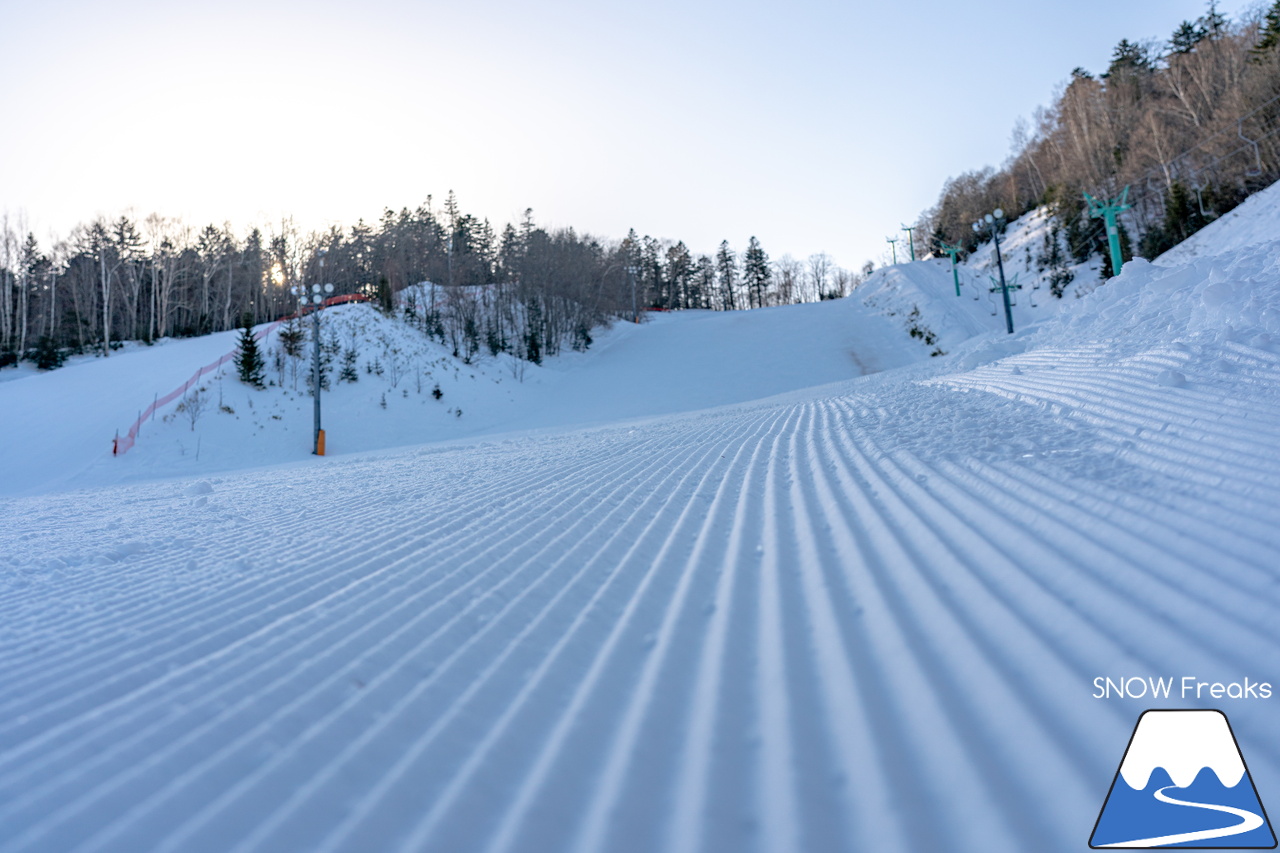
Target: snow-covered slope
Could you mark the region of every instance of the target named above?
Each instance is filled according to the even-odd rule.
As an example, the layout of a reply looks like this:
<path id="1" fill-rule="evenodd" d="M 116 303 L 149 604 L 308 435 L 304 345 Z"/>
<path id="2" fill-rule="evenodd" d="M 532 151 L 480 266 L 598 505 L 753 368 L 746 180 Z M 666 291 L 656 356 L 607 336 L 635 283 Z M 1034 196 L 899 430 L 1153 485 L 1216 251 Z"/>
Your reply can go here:
<path id="1" fill-rule="evenodd" d="M 944 256 L 913 263 L 903 263 L 875 270 L 854 296 L 866 305 L 894 319 L 901 329 L 944 354 L 975 336 L 1007 329 L 1002 294 L 997 290 L 999 272 L 994 243 L 987 241 L 957 265 L 954 277 L 950 259 Z M 1059 298 L 1051 292 L 1050 270 L 1042 269 L 1041 259 L 1052 224 L 1046 208 L 1037 209 L 1010 223 L 1001 239 L 1001 261 L 1010 291 L 1011 310 L 1015 331 L 1064 311 L 1076 312 L 1076 299 L 1091 292 L 1099 283 L 1099 259 L 1066 267 L 1072 277 Z M 956 293 L 956 278 L 961 292 Z"/>
<path id="2" fill-rule="evenodd" d="M 1157 258 L 1154 263 L 1165 266 L 1176 266 L 1189 263 L 1199 258 L 1280 240 L 1280 184 L 1276 184 L 1251 196 L 1237 207 Z"/>
<path id="3" fill-rule="evenodd" d="M 567 352 L 536 367 L 501 354 L 465 364 L 413 326 L 387 319 L 366 304 L 327 308 L 321 338 L 356 351 L 356 382 L 337 381 L 342 355 L 335 357 L 332 390 L 322 396 L 322 416 L 330 456 L 505 432 L 610 422 L 744 402 L 900 366 L 927 357 L 928 349 L 903 335 L 895 323 L 851 299 L 836 304 L 791 306 L 739 313 L 691 312 L 650 314 L 643 327 L 621 322 L 602 332 L 587 353 Z M 209 473 L 309 459 L 314 407 L 305 383 L 310 361 L 285 359 L 277 370 L 270 355 L 278 348 L 278 332 L 265 342 L 271 387 L 257 392 L 237 380 L 233 364 L 202 379 L 204 411 L 193 423 L 174 401 L 143 425 L 137 445 L 122 457 L 112 457 L 112 435 L 125 433 L 140 411 L 206 364 L 235 348 L 236 333 L 134 348 L 105 358 L 84 357 L 60 370 L 0 383 L 0 428 L 13 451 L 5 461 L 0 494 L 32 493 L 60 488 Z"/>
<path id="4" fill-rule="evenodd" d="M 1135 721 L 1151 699 L 1095 699 L 1095 677 L 1155 676 L 1280 683 L 1280 455 L 1280 248 L 1272 244 L 1172 269 L 1141 263 L 1042 322 L 968 338 L 964 310 L 934 306 L 947 357 L 902 334 L 902 313 L 865 326 L 863 298 L 736 317 L 673 317 L 618 329 L 547 384 L 582 419 L 620 419 L 588 428 L 550 428 L 555 407 L 509 426 L 547 426 L 539 435 L 494 432 L 485 438 L 0 501 L 0 823 L 0 851 L 124 850 L 513 851 L 1071 851 L 1084 850 Z M 1160 707 L 1225 707 L 1263 801 L 1280 789 L 1280 747 L 1273 702 L 1171 697 Z M 690 361 L 722 390 L 664 389 L 665 372 L 634 403 L 605 387 L 610 362 L 633 382 Z M 824 345 L 827 318 L 878 353 L 875 328 L 884 329 L 890 358 L 914 363 L 856 378 L 846 337 Z M 812 336 L 776 350 L 742 321 Z M 934 266 L 886 270 L 925 295 Z M 696 402 L 734 405 L 679 412 Z"/>

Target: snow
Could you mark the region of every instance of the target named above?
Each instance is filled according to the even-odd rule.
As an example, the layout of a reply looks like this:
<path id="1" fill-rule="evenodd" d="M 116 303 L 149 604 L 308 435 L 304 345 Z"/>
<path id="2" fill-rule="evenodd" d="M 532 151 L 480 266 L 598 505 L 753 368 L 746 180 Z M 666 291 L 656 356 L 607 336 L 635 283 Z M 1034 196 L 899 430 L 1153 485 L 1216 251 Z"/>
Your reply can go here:
<path id="1" fill-rule="evenodd" d="M 950 259 L 944 256 L 913 263 L 898 264 L 875 271 L 859 290 L 860 300 L 898 322 L 906 330 L 914 326 L 935 336 L 937 347 L 945 353 L 983 332 L 1005 332 L 1006 324 L 1002 295 L 998 291 L 1000 264 L 1009 287 L 1014 331 L 1049 318 L 1064 310 L 1074 312 L 1076 299 L 1090 293 L 1099 283 L 1100 258 L 1068 267 L 1073 277 L 1060 299 L 1050 293 L 1049 272 L 1038 267 L 1052 223 L 1046 208 L 1038 208 L 1009 224 L 1001 238 L 1001 257 L 998 265 L 993 241 L 985 242 L 957 265 L 961 293 L 957 298 Z"/>
<path id="2" fill-rule="evenodd" d="M 465 366 L 417 332 L 356 306 L 332 311 L 326 320 L 361 346 L 360 379 L 323 397 L 334 456 L 309 456 L 310 399 L 286 385 L 256 391 L 223 379 L 224 411 L 149 425 L 127 456 L 110 458 L 109 438 L 152 399 L 234 345 L 232 337 L 174 341 L 0 384 L 0 428 L 5 432 L 0 571 L 0 850 L 897 851 L 1081 850 L 1085 845 L 1144 700 L 1093 699 L 1093 678 L 1130 675 L 1275 682 L 1280 649 L 1280 457 L 1279 243 L 1163 266 L 1140 262 L 1083 296 L 1019 305 L 1014 336 L 971 293 L 955 298 L 948 265 L 929 261 L 882 270 L 848 300 L 733 314 L 667 313 L 612 327 L 585 353 L 568 353 L 516 377 L 502 357 Z M 1270 700 L 1233 700 L 1226 709 L 1262 799 L 1280 788 L 1280 744 Z M 397 384 L 364 372 L 364 362 L 395 350 L 444 391 L 438 402 L 407 373 Z M 911 311 L 938 337 L 932 346 L 905 333 Z"/>
<path id="3" fill-rule="evenodd" d="M 895 324 L 851 299 L 832 305 L 800 305 L 737 313 L 698 311 L 650 314 L 642 329 L 624 321 L 603 332 L 587 353 L 569 352 L 538 367 L 501 356 L 478 356 L 471 365 L 454 358 L 449 349 L 405 323 L 388 319 L 366 304 L 327 308 L 322 341 L 334 335 L 342 348 L 356 347 L 358 382 L 337 382 L 340 358 L 335 360 L 333 389 L 321 395 L 328 456 L 436 441 L 663 415 L 758 399 L 902 365 L 924 356 L 921 347 L 900 334 Z M 125 433 L 137 414 L 206 364 L 235 349 L 238 332 L 188 340 L 170 340 L 101 358 L 86 357 L 63 369 L 0 384 L 0 429 L 22 450 L 0 483 L 0 494 L 38 493 L 70 484 L 89 486 L 231 470 L 310 459 L 313 407 L 306 383 L 310 354 L 279 373 L 268 363 L 269 389 L 258 391 L 238 382 L 232 363 L 203 381 L 207 408 L 194 425 L 172 404 L 143 426 L 137 445 L 122 457 L 112 458 L 112 435 Z M 268 354 L 277 347 L 279 330 L 259 346 Z M 367 371 L 376 361 L 382 373 Z"/>
<path id="4" fill-rule="evenodd" d="M 1238 206 L 1155 259 L 1154 263 L 1164 266 L 1177 266 L 1189 263 L 1200 258 L 1274 242 L 1277 238 L 1276 224 L 1280 219 L 1280 184 L 1273 185 L 1252 195 Z"/>

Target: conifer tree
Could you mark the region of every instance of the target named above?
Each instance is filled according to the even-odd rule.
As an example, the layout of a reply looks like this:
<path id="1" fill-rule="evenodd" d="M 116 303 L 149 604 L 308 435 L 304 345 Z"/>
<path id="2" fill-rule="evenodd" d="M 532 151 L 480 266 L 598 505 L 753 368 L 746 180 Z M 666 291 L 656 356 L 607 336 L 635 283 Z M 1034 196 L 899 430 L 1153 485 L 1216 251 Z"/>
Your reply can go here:
<path id="1" fill-rule="evenodd" d="M 350 382 L 354 382 L 358 381 L 358 372 L 356 368 L 358 356 L 357 349 L 353 346 L 343 350 L 342 359 L 342 367 L 339 376 L 339 381 Z"/>
<path id="2" fill-rule="evenodd" d="M 306 335 L 295 317 L 291 318 L 282 327 L 278 337 L 286 355 L 292 358 L 301 358 Z"/>
<path id="3" fill-rule="evenodd" d="M 716 256 L 716 265 L 721 293 L 722 306 L 724 310 L 737 310 L 735 294 L 737 279 L 737 263 L 735 254 L 726 240 L 721 243 Z"/>
<path id="4" fill-rule="evenodd" d="M 259 350 L 247 317 L 238 342 L 238 350 L 235 360 L 240 380 L 254 387 L 260 388 L 264 386 L 265 362 Z"/>
<path id="5" fill-rule="evenodd" d="M 1205 38 L 1207 34 L 1205 30 L 1192 22 L 1184 20 L 1175 30 L 1170 40 L 1170 51 L 1174 54 L 1184 55 L 1193 51 L 1197 44 Z"/>
<path id="6" fill-rule="evenodd" d="M 752 236 L 744 254 L 743 267 L 743 278 L 748 294 L 749 306 L 754 307 L 763 307 L 772 279 L 768 256 L 761 247 L 757 238 Z"/>
<path id="7" fill-rule="evenodd" d="M 1280 0 L 1276 0 L 1264 16 L 1259 33 L 1259 39 L 1253 48 L 1253 58 L 1259 58 L 1280 44 Z"/>
<path id="8" fill-rule="evenodd" d="M 1207 13 L 1196 22 L 1209 38 L 1219 38 L 1227 32 L 1227 17 L 1217 10 L 1217 0 L 1210 0 Z"/>

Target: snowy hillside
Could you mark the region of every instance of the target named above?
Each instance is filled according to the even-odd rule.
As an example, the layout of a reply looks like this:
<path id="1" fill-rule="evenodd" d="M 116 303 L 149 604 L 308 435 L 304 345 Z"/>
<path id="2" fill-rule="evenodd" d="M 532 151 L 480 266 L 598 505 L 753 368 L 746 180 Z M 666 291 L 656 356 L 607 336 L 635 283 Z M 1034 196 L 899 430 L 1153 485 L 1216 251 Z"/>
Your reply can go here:
<path id="1" fill-rule="evenodd" d="M 506 356 L 481 355 L 468 365 L 412 325 L 384 317 L 366 304 L 326 308 L 321 340 L 335 342 L 331 390 L 321 397 L 329 456 L 428 442 L 661 415 L 753 400 L 867 374 L 927 358 L 928 349 L 905 336 L 893 322 L 849 299 L 836 304 L 791 306 L 739 313 L 694 311 L 650 314 L 642 328 L 624 322 L 602 331 L 587 353 L 567 352 L 538 366 Z M 196 387 L 204 406 L 194 423 L 176 400 L 143 424 L 137 444 L 123 456 L 112 457 L 112 443 L 151 402 L 236 346 L 236 332 L 133 348 L 104 359 L 88 356 L 47 375 L 28 370 L 20 379 L 0 383 L 0 431 L 23 451 L 6 461 L 0 494 L 23 494 L 59 488 L 202 474 L 310 459 L 314 404 L 307 391 L 308 358 L 275 360 L 280 329 L 261 344 L 267 356 L 268 389 L 254 390 L 237 380 L 233 363 L 203 376 Z M 355 381 L 340 381 L 343 352 L 354 351 Z"/>
<path id="2" fill-rule="evenodd" d="M 945 256 L 912 263 L 897 264 L 874 271 L 853 297 L 896 321 L 900 328 L 944 354 L 978 334 L 1005 331 L 1006 323 L 1002 294 L 998 291 L 999 275 L 994 243 L 988 241 L 958 263 L 953 277 L 951 260 Z M 1052 294 L 1051 271 L 1043 268 L 1042 260 L 1052 221 L 1043 207 L 1029 213 L 1009 224 L 1001 240 L 1001 258 L 1010 293 L 1011 309 L 1015 331 L 1063 311 L 1076 312 L 1076 299 L 1091 292 L 1099 284 L 1099 259 L 1064 267 L 1071 275 L 1061 298 Z M 955 292 L 958 277 L 960 294 Z"/>
<path id="3" fill-rule="evenodd" d="M 1168 266 L 1137 262 L 1086 296 L 1026 305 L 1014 336 L 971 292 L 955 297 L 948 267 L 932 262 L 887 268 L 848 300 L 746 313 L 661 315 L 644 325 L 617 324 L 587 352 L 547 363 L 516 382 L 499 359 L 462 369 L 419 341 L 412 360 L 443 387 L 439 402 L 409 386 L 366 373 L 332 393 L 335 456 L 263 468 L 273 420 L 305 434 L 310 410 L 293 389 L 223 392 L 235 414 L 204 414 L 201 465 L 174 472 L 174 444 L 190 440 L 190 424 L 160 421 L 126 457 L 53 460 L 37 425 L 101 442 L 136 410 L 102 388 L 176 381 L 228 343 L 209 340 L 162 377 L 187 341 L 0 384 L 0 416 L 30 447 L 5 456 L 6 479 L 36 493 L 0 499 L 0 766 L 0 851 L 726 851 L 1082 851 L 1139 716 L 1152 699 L 1095 699 L 1095 677 L 1157 676 L 1280 683 L 1280 455 L 1280 242 Z M 1274 700 L 1205 697 L 1159 700 L 1158 706 L 1225 710 L 1263 803 L 1280 791 Z M 392 331 L 366 309 L 345 309 L 329 319 L 362 327 L 362 365 Z M 352 454 L 341 449 L 355 431 L 419 445 Z M 51 492 L 44 465 L 66 477 L 95 489 Z M 913 308 L 936 342 L 904 335 Z"/>
<path id="4" fill-rule="evenodd" d="M 1237 207 L 1211 223 L 1153 261 L 1164 266 L 1175 266 L 1188 263 L 1202 257 L 1272 242 L 1280 238 L 1280 230 L 1276 227 L 1280 221 L 1280 184 L 1275 184 L 1251 196 Z"/>

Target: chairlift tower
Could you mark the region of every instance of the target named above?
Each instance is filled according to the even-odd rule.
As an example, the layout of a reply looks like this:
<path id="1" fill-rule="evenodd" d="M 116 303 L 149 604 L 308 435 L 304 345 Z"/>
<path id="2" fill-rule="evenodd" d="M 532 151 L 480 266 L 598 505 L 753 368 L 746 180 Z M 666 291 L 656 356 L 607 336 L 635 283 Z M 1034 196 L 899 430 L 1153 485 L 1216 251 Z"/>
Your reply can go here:
<path id="1" fill-rule="evenodd" d="M 908 226 L 902 225 L 901 230 L 908 232 L 908 242 L 910 253 L 910 258 L 913 263 L 916 259 L 914 249 L 913 231 L 916 226 Z"/>
<path id="2" fill-rule="evenodd" d="M 981 219 L 973 223 L 972 228 L 975 233 L 980 233 L 984 228 L 988 229 L 994 242 L 996 256 L 999 274 L 999 289 L 1002 295 L 1006 321 L 1007 333 L 1013 334 L 1014 330 L 1009 293 L 1009 287 L 1005 278 L 999 244 L 998 228 L 1004 224 L 1004 213 L 1002 209 L 997 209 L 992 213 L 988 213 Z M 992 291 L 998 288 L 993 287 Z"/>
<path id="3" fill-rule="evenodd" d="M 897 265 L 896 256 L 896 243 L 898 238 L 886 238 L 886 242 L 888 242 L 891 246 L 892 251 L 893 255 L 893 265 Z"/>
<path id="4" fill-rule="evenodd" d="M 940 249 L 950 257 L 951 267 L 955 289 L 955 295 L 959 298 L 961 295 L 960 283 L 958 276 L 957 259 L 958 255 L 962 250 L 961 246 L 948 244 L 944 241 L 939 241 Z"/>
<path id="5" fill-rule="evenodd" d="M 1127 185 L 1120 196 L 1104 203 L 1084 192 L 1084 198 L 1088 205 L 1091 218 L 1103 218 L 1106 224 L 1113 275 L 1120 275 L 1122 263 L 1117 215 L 1131 207 L 1127 202 L 1129 189 Z"/>

